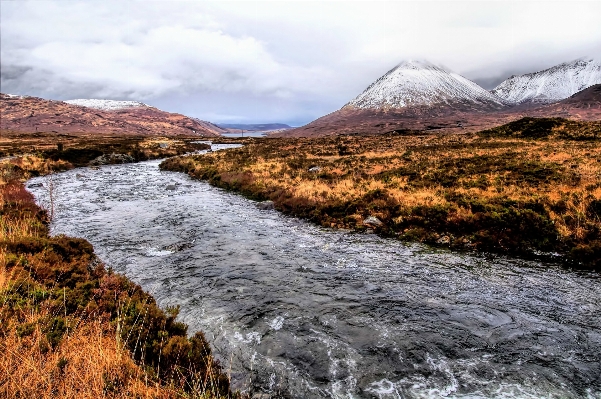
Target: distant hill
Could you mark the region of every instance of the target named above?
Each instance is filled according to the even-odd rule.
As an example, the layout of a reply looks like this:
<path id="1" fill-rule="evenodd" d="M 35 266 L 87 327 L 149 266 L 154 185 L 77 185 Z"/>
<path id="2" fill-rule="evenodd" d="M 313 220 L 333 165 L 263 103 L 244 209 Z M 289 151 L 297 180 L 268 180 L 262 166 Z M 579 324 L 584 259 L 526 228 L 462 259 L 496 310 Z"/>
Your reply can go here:
<path id="1" fill-rule="evenodd" d="M 0 130 L 25 133 L 42 132 L 67 134 L 88 133 L 111 134 L 146 135 L 160 135 L 164 136 L 177 135 L 219 136 L 224 130 L 209 122 L 199 120 L 175 113 L 166 112 L 142 103 L 127 101 L 123 102 L 110 100 L 72 100 L 71 103 L 26 96 L 20 96 L 0 93 Z"/>

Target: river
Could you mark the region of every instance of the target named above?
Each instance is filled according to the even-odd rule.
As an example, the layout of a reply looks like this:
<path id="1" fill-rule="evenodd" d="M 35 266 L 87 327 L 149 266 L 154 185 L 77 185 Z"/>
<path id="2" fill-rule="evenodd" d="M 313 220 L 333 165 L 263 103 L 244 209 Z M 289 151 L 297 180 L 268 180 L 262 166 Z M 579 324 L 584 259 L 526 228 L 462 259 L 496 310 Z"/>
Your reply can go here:
<path id="1" fill-rule="evenodd" d="M 484 254 L 463 254 L 406 243 L 369 234 L 327 229 L 269 210 L 259 210 L 252 201 L 174 172 L 159 171 L 159 160 L 133 164 L 106 166 L 96 169 L 78 169 L 29 181 L 45 185 L 30 188 L 41 205 L 48 204 L 46 187 L 52 178 L 56 199 L 52 233 L 82 237 L 90 241 L 99 257 L 116 271 L 122 272 L 155 296 L 160 307 L 181 305 L 180 319 L 190 325 L 190 332 L 203 330 L 237 388 L 252 392 L 256 397 L 341 398 L 601 398 L 601 280 L 597 274 L 567 270 L 557 265 Z"/>

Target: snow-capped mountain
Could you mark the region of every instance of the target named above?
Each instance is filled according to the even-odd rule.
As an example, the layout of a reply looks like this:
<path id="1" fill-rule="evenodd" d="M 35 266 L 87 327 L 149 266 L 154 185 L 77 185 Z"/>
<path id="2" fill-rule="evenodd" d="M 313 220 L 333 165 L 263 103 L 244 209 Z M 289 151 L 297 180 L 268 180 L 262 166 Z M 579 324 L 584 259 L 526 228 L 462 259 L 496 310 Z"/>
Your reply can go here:
<path id="1" fill-rule="evenodd" d="M 119 101 L 115 100 L 95 99 L 75 99 L 63 101 L 69 104 L 87 107 L 90 108 L 108 111 L 112 111 L 131 108 L 154 108 L 150 106 L 141 102 L 135 101 Z"/>
<path id="2" fill-rule="evenodd" d="M 588 57 L 569 62 L 563 63 L 542 71 L 510 77 L 495 88 L 491 92 L 508 102 L 514 104 L 518 104 L 526 102 L 545 103 L 550 103 L 562 100 L 592 85 L 601 83 L 601 59 Z"/>
<path id="3" fill-rule="evenodd" d="M 453 104 L 462 103 L 500 106 L 504 105 L 504 101 L 468 79 L 425 61 L 410 60 L 401 63 L 373 83 L 361 94 L 347 104 L 344 108 L 376 109 L 402 108 L 416 106 L 430 106 L 436 104 Z"/>

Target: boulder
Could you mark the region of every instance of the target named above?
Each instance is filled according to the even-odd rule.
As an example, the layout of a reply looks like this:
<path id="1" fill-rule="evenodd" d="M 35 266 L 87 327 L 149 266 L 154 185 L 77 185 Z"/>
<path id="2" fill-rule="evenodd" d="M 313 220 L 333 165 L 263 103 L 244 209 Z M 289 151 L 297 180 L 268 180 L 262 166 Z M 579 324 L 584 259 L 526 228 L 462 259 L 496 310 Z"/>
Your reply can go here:
<path id="1" fill-rule="evenodd" d="M 451 241 L 450 237 L 446 235 L 444 235 L 435 242 L 442 245 L 449 245 Z"/>
<path id="2" fill-rule="evenodd" d="M 363 220 L 363 224 L 366 225 L 376 226 L 380 226 L 383 224 L 378 218 L 373 216 L 370 216 Z"/>

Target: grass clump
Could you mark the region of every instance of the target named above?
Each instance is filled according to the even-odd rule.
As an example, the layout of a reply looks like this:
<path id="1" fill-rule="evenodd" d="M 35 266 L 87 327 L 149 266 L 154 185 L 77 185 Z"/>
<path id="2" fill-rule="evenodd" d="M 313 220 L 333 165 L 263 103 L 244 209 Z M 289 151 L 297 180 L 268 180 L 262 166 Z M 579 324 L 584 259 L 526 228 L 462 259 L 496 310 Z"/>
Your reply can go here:
<path id="1" fill-rule="evenodd" d="M 560 253 L 570 264 L 601 270 L 601 215 L 599 211 L 601 198 L 601 146 L 597 134 L 599 122 L 577 122 L 560 119 L 536 120 L 529 118 L 480 133 L 457 135 L 418 135 L 336 136 L 308 139 L 258 139 L 241 148 L 203 155 L 171 158 L 160 164 L 163 169 L 183 172 L 217 186 L 238 192 L 256 200 L 272 200 L 278 210 L 311 220 L 324 226 L 362 230 L 373 229 L 384 235 L 462 249 L 508 253 L 523 256 L 541 256 L 545 253 Z M 382 225 L 363 223 L 369 215 L 378 218 Z"/>

